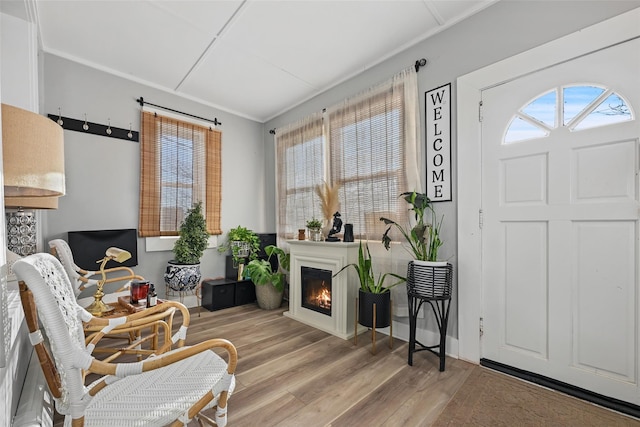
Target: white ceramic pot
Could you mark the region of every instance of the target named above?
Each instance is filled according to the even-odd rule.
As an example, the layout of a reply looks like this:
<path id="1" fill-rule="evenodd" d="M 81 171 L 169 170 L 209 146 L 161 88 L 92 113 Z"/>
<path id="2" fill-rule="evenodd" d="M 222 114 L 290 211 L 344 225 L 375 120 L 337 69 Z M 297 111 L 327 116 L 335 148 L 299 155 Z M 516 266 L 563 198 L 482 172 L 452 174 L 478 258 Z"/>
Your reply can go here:
<path id="1" fill-rule="evenodd" d="M 440 267 L 445 266 L 449 263 L 446 261 L 433 261 L 413 260 L 414 264 L 435 267 Z"/>

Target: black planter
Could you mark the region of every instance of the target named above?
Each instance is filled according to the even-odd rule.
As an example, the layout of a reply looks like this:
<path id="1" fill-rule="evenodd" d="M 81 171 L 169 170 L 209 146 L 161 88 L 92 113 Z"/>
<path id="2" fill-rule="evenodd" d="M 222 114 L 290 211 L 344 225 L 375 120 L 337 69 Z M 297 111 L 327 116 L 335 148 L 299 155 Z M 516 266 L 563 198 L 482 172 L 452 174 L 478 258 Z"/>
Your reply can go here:
<path id="1" fill-rule="evenodd" d="M 390 296 L 391 296 L 390 292 L 385 292 L 380 294 L 365 292 L 359 289 L 358 314 L 358 323 L 366 327 L 373 327 L 373 310 L 374 302 L 376 305 L 376 328 L 384 328 L 390 326 L 391 301 Z"/>

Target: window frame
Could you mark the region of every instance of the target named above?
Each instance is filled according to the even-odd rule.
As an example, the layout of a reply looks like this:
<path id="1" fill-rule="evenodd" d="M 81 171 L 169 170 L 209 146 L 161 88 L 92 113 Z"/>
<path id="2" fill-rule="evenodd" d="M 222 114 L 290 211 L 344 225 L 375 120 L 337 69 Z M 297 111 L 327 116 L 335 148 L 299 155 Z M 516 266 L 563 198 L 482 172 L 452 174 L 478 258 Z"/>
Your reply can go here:
<path id="1" fill-rule="evenodd" d="M 213 237 L 222 233 L 220 226 L 221 198 L 221 152 L 222 132 L 204 121 L 193 119 L 186 119 L 182 116 L 146 107 L 141 110 L 141 154 L 140 185 L 139 221 L 138 236 L 147 238 L 148 250 L 164 250 L 171 249 L 175 240 L 179 234 L 179 230 L 160 230 L 159 219 L 162 211 L 149 214 L 148 210 L 161 209 L 161 199 L 162 183 L 157 179 L 144 176 L 145 174 L 152 175 L 158 174 L 162 167 L 161 158 L 158 147 L 154 147 L 154 152 L 150 156 L 146 151 L 150 144 L 157 145 L 160 138 L 155 130 L 149 135 L 145 135 L 145 116 L 159 116 L 203 132 L 213 132 L 204 134 L 204 161 L 192 163 L 192 167 L 199 165 L 202 170 L 193 172 L 205 177 L 200 194 L 204 194 L 203 205 L 208 231 Z M 152 215 L 154 224 L 149 227 L 145 222 L 144 215 Z M 214 244 L 218 239 L 212 238 L 209 245 Z M 152 197 L 158 198 L 149 202 Z M 192 197 L 192 201 L 198 201 Z"/>

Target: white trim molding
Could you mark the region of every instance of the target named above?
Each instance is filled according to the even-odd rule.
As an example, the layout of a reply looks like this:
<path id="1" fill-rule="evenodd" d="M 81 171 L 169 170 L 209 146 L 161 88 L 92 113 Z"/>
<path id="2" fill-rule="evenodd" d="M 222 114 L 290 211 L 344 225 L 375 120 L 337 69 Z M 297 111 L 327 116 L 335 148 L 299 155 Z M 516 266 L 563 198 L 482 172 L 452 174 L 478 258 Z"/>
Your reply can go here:
<path id="1" fill-rule="evenodd" d="M 482 204 L 481 193 L 481 145 L 480 106 L 482 91 L 523 76 L 635 38 L 640 37 L 640 7 L 615 17 L 468 74 L 457 78 L 457 141 L 464 141 L 464 146 L 458 146 L 458 243 L 458 268 L 459 358 L 477 364 L 482 356 L 480 333 L 480 319 L 482 315 L 483 303 L 481 233 L 480 229 Z"/>

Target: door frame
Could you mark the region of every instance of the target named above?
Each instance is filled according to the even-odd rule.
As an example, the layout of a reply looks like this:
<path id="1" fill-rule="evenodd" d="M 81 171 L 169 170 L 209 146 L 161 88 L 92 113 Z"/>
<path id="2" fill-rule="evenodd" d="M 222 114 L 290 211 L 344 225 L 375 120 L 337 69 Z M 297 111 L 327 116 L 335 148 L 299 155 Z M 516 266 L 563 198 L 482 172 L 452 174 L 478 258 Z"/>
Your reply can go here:
<path id="1" fill-rule="evenodd" d="M 640 36 L 640 7 L 561 38 L 457 78 L 457 115 L 458 225 L 458 280 L 458 352 L 458 358 L 478 364 L 481 358 L 480 321 L 483 311 L 482 256 L 482 234 L 480 229 L 482 200 L 481 193 L 481 124 L 479 120 L 482 91 L 528 74 Z"/>

